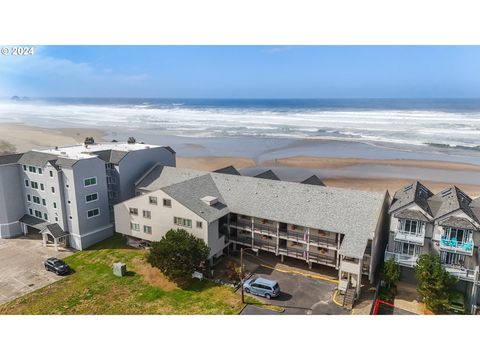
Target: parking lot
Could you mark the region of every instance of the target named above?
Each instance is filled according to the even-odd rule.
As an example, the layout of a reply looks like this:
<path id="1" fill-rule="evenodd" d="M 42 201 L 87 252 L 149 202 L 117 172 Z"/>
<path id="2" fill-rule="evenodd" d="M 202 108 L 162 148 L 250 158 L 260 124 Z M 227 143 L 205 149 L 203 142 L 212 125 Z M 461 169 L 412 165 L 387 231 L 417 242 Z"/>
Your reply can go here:
<path id="1" fill-rule="evenodd" d="M 51 246 L 45 248 L 42 245 L 42 241 L 37 239 L 0 239 L 0 304 L 8 302 L 18 297 L 59 280 L 61 277 L 45 270 L 43 263 L 47 258 L 52 257 L 62 258 L 71 254 L 70 250 L 60 248 L 58 252 Z"/>
<path id="2" fill-rule="evenodd" d="M 277 280 L 280 286 L 281 292 L 280 296 L 274 299 L 268 300 L 262 297 L 260 299 L 266 303 L 279 306 L 286 310 L 281 313 L 253 305 L 247 305 L 241 314 L 244 315 L 272 315 L 276 314 L 295 315 L 338 315 L 349 314 L 351 312 L 334 303 L 333 298 L 337 285 L 334 280 L 328 281 L 328 276 L 324 279 L 314 278 L 301 274 L 302 270 L 289 272 L 288 270 L 273 269 L 259 264 L 252 272 L 257 275 L 270 279 Z"/>

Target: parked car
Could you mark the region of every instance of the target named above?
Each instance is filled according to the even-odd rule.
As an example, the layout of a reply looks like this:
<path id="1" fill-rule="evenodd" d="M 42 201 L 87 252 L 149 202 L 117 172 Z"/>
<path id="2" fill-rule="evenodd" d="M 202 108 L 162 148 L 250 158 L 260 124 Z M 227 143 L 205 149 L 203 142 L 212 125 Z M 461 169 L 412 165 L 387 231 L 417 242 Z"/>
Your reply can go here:
<path id="1" fill-rule="evenodd" d="M 274 298 L 280 295 L 280 288 L 278 282 L 274 280 L 270 280 L 265 278 L 259 277 L 252 277 L 244 282 L 243 286 L 246 293 L 250 293 L 254 295 L 265 296 L 267 299 Z"/>
<path id="2" fill-rule="evenodd" d="M 51 271 L 57 274 L 58 275 L 64 275 L 70 273 L 70 268 L 64 261 L 57 258 L 50 258 L 46 260 L 44 264 L 47 271 Z"/>
<path id="3" fill-rule="evenodd" d="M 451 294 L 450 299 L 450 303 L 449 310 L 451 313 L 458 314 L 465 314 L 465 297 L 463 293 L 459 291 L 455 291 Z"/>

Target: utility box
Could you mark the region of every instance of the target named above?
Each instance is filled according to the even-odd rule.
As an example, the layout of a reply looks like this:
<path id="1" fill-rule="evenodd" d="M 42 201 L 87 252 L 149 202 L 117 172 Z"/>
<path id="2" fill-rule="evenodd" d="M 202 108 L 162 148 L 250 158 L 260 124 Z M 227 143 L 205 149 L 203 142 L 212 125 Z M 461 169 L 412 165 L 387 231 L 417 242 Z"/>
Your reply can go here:
<path id="1" fill-rule="evenodd" d="M 113 274 L 116 276 L 122 277 L 126 275 L 126 264 L 124 263 L 117 262 L 113 264 Z"/>

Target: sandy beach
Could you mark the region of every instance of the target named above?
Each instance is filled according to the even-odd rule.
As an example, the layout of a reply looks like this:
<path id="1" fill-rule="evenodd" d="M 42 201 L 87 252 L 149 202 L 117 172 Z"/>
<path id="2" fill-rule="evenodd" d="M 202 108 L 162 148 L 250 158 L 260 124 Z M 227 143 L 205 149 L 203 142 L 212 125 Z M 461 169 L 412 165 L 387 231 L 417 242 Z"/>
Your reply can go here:
<path id="1" fill-rule="evenodd" d="M 254 175 L 266 169 L 273 169 L 283 180 L 298 181 L 316 173 L 329 186 L 343 187 L 373 191 L 382 191 L 386 189 L 392 192 L 417 179 L 422 181 L 435 192 L 453 184 L 458 186 L 472 196 L 480 196 L 480 164 L 451 161 L 447 156 L 446 161 L 430 160 L 372 158 L 332 156 L 297 156 L 298 151 L 292 151 L 293 156 L 283 156 L 288 154 L 288 149 L 282 148 L 281 157 L 271 156 L 232 156 L 228 153 L 229 143 L 224 144 L 226 156 L 222 156 L 217 144 L 215 150 L 209 152 L 208 146 L 191 138 L 180 146 L 177 139 L 169 143 L 167 137 L 162 137 L 157 140 L 160 144 L 172 146 L 177 152 L 177 166 L 205 170 L 213 170 L 232 165 L 246 175 Z M 86 136 L 93 136 L 97 141 L 110 140 L 108 132 L 101 129 L 71 128 L 48 129 L 20 124 L 0 124 L 0 153 L 22 152 L 32 149 L 66 145 L 82 142 Z M 273 154 L 275 151 L 266 151 L 262 154 Z M 204 154 L 215 152 L 215 155 L 204 156 Z M 116 140 L 123 140 L 120 136 Z"/>

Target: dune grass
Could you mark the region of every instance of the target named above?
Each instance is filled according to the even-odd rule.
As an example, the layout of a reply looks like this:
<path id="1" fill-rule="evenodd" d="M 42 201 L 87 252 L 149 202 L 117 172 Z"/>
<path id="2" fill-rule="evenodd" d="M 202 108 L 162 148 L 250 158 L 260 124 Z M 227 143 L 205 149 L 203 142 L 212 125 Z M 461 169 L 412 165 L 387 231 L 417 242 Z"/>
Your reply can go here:
<path id="1" fill-rule="evenodd" d="M 0 314 L 238 314 L 243 307 L 240 297 L 229 287 L 218 285 L 209 281 L 194 279 L 181 287 L 165 278 L 158 270 L 150 267 L 145 260 L 146 251 L 127 247 L 119 234 L 115 235 L 89 249 L 78 252 L 64 259 L 70 265 L 74 272 L 59 281 L 0 306 Z M 112 274 L 112 264 L 118 260 L 127 264 L 127 276 L 117 277 Z"/>

